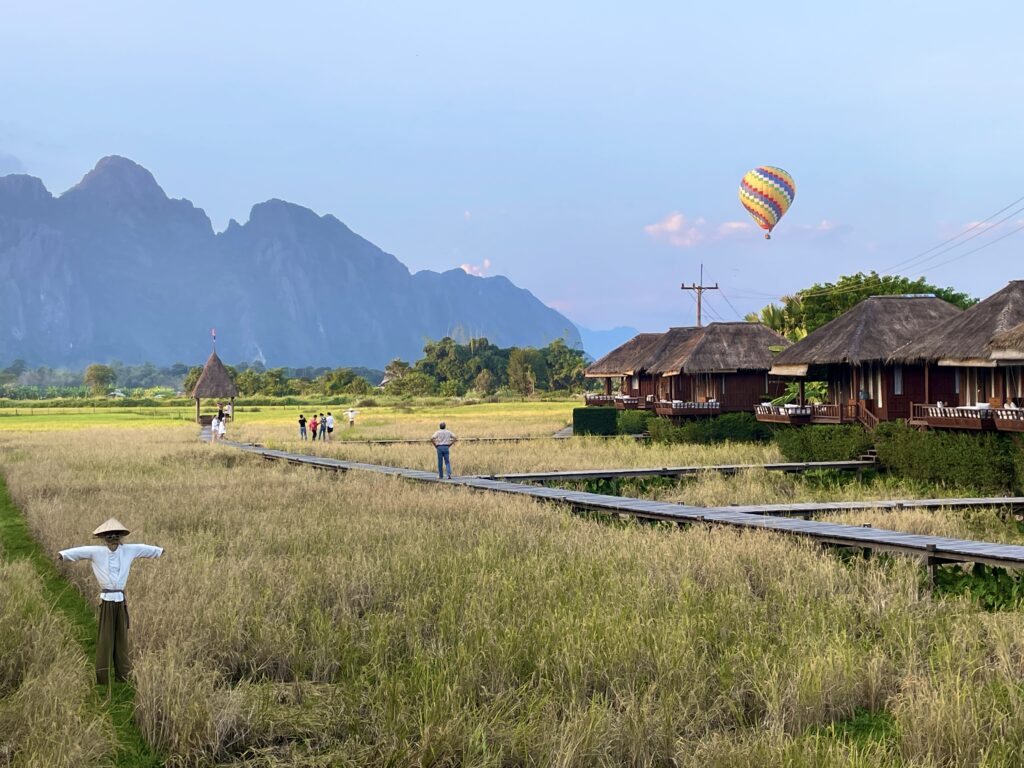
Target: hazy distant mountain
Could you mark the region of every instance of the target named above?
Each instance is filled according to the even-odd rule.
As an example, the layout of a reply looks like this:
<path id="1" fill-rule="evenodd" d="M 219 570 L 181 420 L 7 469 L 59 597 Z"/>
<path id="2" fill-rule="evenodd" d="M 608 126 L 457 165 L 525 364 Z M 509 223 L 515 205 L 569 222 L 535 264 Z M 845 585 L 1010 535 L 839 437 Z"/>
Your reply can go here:
<path id="1" fill-rule="evenodd" d="M 621 326 L 606 330 L 592 330 L 577 325 L 582 341 L 582 348 L 590 357 L 596 360 L 636 336 L 639 332 L 635 328 Z"/>
<path id="2" fill-rule="evenodd" d="M 169 199 L 148 171 L 128 159 L 105 157 L 74 187 L 54 198 L 39 179 L 24 175 L 0 176 L 0 364 L 20 357 L 32 365 L 75 366 L 117 359 L 126 363 L 196 361 L 208 355 L 210 328 L 217 328 L 218 352 L 227 361 L 262 360 L 271 366 L 362 365 L 382 367 L 393 358 L 418 359 L 425 341 L 449 335 L 460 340 L 484 336 L 500 346 L 542 346 L 559 337 L 578 345 L 579 333 L 570 321 L 503 277 L 479 278 L 460 271 L 410 273 L 402 263 L 347 228 L 339 219 L 275 199 L 254 206 L 245 225 L 232 221 L 224 232 L 216 234 L 206 213 L 186 200 Z"/>

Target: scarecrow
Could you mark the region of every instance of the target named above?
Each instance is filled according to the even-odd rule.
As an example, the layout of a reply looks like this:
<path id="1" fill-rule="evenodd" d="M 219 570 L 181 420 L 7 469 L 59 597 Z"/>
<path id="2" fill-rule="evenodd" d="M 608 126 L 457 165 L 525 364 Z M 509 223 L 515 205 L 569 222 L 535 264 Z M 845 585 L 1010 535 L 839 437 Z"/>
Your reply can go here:
<path id="1" fill-rule="evenodd" d="M 164 553 L 164 548 L 142 544 L 123 544 L 121 540 L 131 532 L 112 517 L 95 529 L 92 535 L 103 540 L 106 545 L 84 546 L 61 550 L 57 555 L 58 562 L 69 561 L 90 560 L 94 575 L 100 587 L 99 628 L 96 650 L 96 672 L 98 685 L 108 685 L 110 667 L 113 662 L 116 679 L 124 681 L 130 670 L 128 638 L 129 618 L 125 596 L 125 588 L 131 564 L 135 558 L 158 558 Z"/>

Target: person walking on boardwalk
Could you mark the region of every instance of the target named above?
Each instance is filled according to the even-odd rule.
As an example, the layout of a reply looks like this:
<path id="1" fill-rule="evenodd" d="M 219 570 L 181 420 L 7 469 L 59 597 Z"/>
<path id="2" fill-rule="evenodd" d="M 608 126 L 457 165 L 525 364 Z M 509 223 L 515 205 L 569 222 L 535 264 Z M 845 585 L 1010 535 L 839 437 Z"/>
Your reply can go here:
<path id="1" fill-rule="evenodd" d="M 432 435 L 431 440 L 436 449 L 438 465 L 438 473 L 439 479 L 444 479 L 446 471 L 447 479 L 451 479 L 452 475 L 450 460 L 450 449 L 452 444 L 457 441 L 457 438 L 451 431 L 447 430 L 445 422 L 440 422 L 438 430 Z"/>
<path id="2" fill-rule="evenodd" d="M 302 413 L 299 415 L 298 421 L 300 440 L 305 441 L 307 438 L 307 426 L 306 428 L 307 421 Z"/>
<path id="3" fill-rule="evenodd" d="M 125 589 L 132 561 L 137 558 L 158 558 L 164 554 L 164 548 L 142 544 L 124 544 L 121 540 L 131 532 L 113 517 L 95 529 L 93 536 L 103 540 L 106 545 L 84 546 L 61 550 L 56 557 L 58 562 L 75 562 L 81 560 L 90 560 L 94 575 L 100 587 L 99 626 L 95 660 L 97 684 L 108 685 L 110 667 L 114 666 L 115 679 L 124 681 L 130 671 L 130 660 L 128 640 L 129 616 L 125 599 Z"/>
<path id="4" fill-rule="evenodd" d="M 319 414 L 320 434 L 319 436 L 321 441 L 326 441 L 326 435 L 327 421 L 325 415 L 322 413 Z"/>
<path id="5" fill-rule="evenodd" d="M 211 443 L 216 443 L 220 435 L 220 418 L 216 415 L 212 418 L 210 427 Z"/>
<path id="6" fill-rule="evenodd" d="M 310 439 L 314 442 L 317 438 L 318 422 L 315 412 L 309 423 L 310 431 Z"/>
<path id="7" fill-rule="evenodd" d="M 327 440 L 330 441 L 334 428 L 335 421 L 333 416 L 331 412 L 328 412 L 326 418 L 326 424 Z"/>

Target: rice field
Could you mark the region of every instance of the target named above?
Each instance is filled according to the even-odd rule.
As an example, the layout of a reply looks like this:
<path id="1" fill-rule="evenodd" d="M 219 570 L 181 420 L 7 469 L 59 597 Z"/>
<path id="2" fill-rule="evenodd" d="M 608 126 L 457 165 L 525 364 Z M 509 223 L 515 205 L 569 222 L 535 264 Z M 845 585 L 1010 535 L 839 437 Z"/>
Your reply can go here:
<path id="1" fill-rule="evenodd" d="M 559 507 L 448 486 L 423 487 L 387 477 L 319 472 L 266 461 L 195 441 L 195 429 L 140 428 L 0 433 L 0 464 L 12 497 L 47 552 L 85 542 L 94 525 L 113 514 L 134 530 L 129 540 L 165 546 L 165 558 L 135 564 L 130 585 L 134 649 L 135 723 L 167 765 L 536 766 L 648 765 L 1013 766 L 1024 760 L 1024 618 L 1020 612 L 985 613 L 967 598 L 933 598 L 923 590 L 919 565 L 902 558 L 843 561 L 806 543 L 761 532 L 606 523 L 571 516 Z M 40 731 L 63 722 L 63 688 L 27 687 L 22 676 L 15 712 L 31 712 Z M 5 652 L 58 660 L 61 652 L 35 640 L 48 630 L 4 636 Z M 457 462 L 533 461 L 534 443 L 507 444 L 515 454 L 471 453 L 469 444 L 456 447 Z M 46 765 L 46 744 L 20 741 L 15 764 Z M 96 596 L 88 567 L 62 565 L 62 572 L 84 595 Z M 612 440 L 606 455 L 620 459 L 647 448 Z M 77 758 L 77 765 L 104 765 L 110 752 L 101 750 Z M 274 440 L 274 423 L 248 424 L 234 425 Z M 7 601 L 3 626 L 26 621 Z M 575 459 L 574 442 L 543 442 Z M 91 665 L 80 656 L 70 665 L 87 681 Z M 733 479 L 761 486 L 770 476 Z M 29 606 L 45 603 L 25 586 Z M 369 448 L 317 444 L 326 451 Z"/>

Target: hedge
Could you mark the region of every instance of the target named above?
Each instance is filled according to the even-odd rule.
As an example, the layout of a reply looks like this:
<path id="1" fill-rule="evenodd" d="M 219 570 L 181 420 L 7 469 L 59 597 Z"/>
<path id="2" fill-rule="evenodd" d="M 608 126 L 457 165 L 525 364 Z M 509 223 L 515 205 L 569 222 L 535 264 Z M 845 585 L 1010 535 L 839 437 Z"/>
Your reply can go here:
<path id="1" fill-rule="evenodd" d="M 1020 439 L 1003 434 L 937 430 L 924 432 L 908 427 L 904 422 L 885 422 L 876 427 L 875 438 L 879 461 L 887 468 L 909 478 L 984 493 L 1000 493 L 1024 489 L 1024 449 Z"/>
<path id="2" fill-rule="evenodd" d="M 617 430 L 619 434 L 630 435 L 642 434 L 648 431 L 651 424 L 658 419 L 657 415 L 651 410 L 625 410 L 617 412 Z"/>
<path id="3" fill-rule="evenodd" d="M 648 429 L 654 442 L 677 443 L 697 443 L 704 444 L 728 441 L 737 442 L 765 442 L 771 440 L 774 431 L 768 425 L 758 422 L 753 414 L 745 413 L 731 413 L 714 417 L 689 420 L 677 426 L 667 419 L 658 419 L 650 422 Z"/>
<path id="4" fill-rule="evenodd" d="M 790 461 L 800 462 L 823 461 L 841 461 L 854 460 L 872 447 L 872 438 L 860 424 L 849 425 L 816 425 L 778 428 L 775 432 L 776 441 L 783 456 Z"/>
<path id="5" fill-rule="evenodd" d="M 573 435 L 614 435 L 617 431 L 616 409 L 599 407 L 575 407 L 573 411 Z"/>

